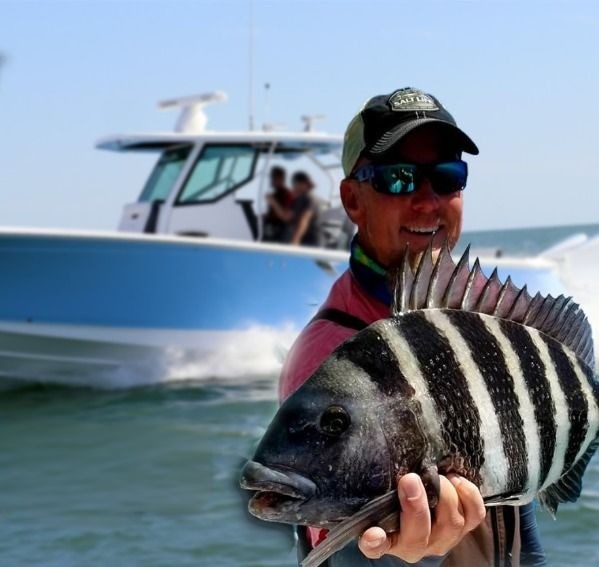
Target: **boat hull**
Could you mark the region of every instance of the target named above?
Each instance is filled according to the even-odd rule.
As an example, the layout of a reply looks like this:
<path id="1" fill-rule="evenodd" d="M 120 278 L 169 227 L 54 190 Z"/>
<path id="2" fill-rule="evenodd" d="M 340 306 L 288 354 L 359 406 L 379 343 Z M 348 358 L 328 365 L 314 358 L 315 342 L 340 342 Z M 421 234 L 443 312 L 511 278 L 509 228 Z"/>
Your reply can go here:
<path id="1" fill-rule="evenodd" d="M 168 380 L 275 374 L 290 344 L 326 297 L 333 282 L 347 267 L 347 252 L 220 240 L 112 233 L 0 230 L 0 379 L 111 387 L 126 387 Z M 486 272 L 499 263 L 501 278 L 511 274 L 517 286 L 528 282 L 530 291 L 562 292 L 552 263 L 490 258 L 482 263 Z"/>
<path id="2" fill-rule="evenodd" d="M 113 234 L 9 231 L 0 232 L 0 377 L 82 384 L 129 385 L 167 379 L 202 377 L 213 371 L 227 374 L 275 372 L 287 347 L 326 296 L 332 283 L 347 266 L 347 253 L 321 250 L 217 240 Z M 218 357 L 236 358 L 221 364 Z"/>

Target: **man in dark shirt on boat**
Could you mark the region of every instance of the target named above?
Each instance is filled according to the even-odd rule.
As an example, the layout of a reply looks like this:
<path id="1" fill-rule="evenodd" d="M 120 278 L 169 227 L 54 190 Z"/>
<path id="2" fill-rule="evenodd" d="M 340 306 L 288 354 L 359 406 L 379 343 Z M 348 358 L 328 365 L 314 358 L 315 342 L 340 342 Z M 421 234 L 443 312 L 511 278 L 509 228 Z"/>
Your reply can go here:
<path id="1" fill-rule="evenodd" d="M 268 210 L 264 218 L 264 233 L 263 240 L 269 242 L 284 242 L 287 226 L 291 212 L 291 206 L 293 198 L 291 192 L 286 186 L 285 182 L 286 178 L 286 171 L 281 167 L 277 166 L 273 166 L 270 172 L 270 179 L 273 192 L 267 195 L 266 199 L 269 205 Z"/>
<path id="2" fill-rule="evenodd" d="M 401 263 L 407 244 L 412 255 L 427 248 L 431 240 L 436 254 L 446 240 L 452 248 L 459 238 L 462 224 L 463 192 L 468 171 L 461 159 L 462 152 L 477 154 L 479 150 L 435 97 L 414 89 L 407 88 L 371 98 L 349 124 L 345 135 L 342 161 L 345 177 L 341 183 L 341 198 L 346 211 L 359 230 L 351 246 L 350 268 L 335 283 L 321 310 L 302 332 L 291 349 L 285 362 L 279 386 L 281 401 L 292 394 L 336 347 L 356 332 L 355 323 L 368 324 L 389 316 L 390 294 L 386 281 L 387 270 Z M 378 527 L 368 528 L 357 543 L 350 544 L 327 559 L 328 567 L 367 567 L 373 559 L 378 566 L 395 567 L 416 563 L 420 566 L 463 567 L 545 566 L 546 562 L 539 540 L 532 504 L 520 507 L 498 506 L 485 509 L 481 495 L 476 485 L 458 475 L 441 476 L 441 493 L 433 515 L 429 509 L 426 491 L 419 476 L 411 472 L 398 479 L 401 531 L 390 534 Z M 300 556 L 322 542 L 327 535 L 319 528 L 300 529 Z"/>

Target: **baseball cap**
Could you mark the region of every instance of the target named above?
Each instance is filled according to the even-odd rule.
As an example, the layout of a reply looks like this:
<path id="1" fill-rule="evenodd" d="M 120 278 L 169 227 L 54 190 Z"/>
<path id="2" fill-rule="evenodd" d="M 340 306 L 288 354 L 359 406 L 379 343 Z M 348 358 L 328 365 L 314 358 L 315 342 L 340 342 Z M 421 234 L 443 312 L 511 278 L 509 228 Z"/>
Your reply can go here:
<path id="1" fill-rule="evenodd" d="M 342 156 L 342 164 L 345 175 L 349 175 L 361 155 L 374 159 L 383 159 L 385 153 L 410 132 L 416 128 L 425 124 L 434 123 L 442 124 L 449 128 L 461 150 L 474 155 L 479 153 L 477 146 L 457 125 L 456 121 L 434 96 L 414 88 L 409 87 L 396 90 L 389 94 L 377 95 L 369 99 L 349 124 L 345 132 Z"/>

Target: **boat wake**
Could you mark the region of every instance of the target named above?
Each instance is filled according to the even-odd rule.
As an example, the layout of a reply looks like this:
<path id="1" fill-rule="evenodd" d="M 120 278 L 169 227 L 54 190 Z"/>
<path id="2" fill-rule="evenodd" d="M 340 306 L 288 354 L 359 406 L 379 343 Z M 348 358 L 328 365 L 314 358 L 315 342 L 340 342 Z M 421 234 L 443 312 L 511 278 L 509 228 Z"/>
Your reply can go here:
<path id="1" fill-rule="evenodd" d="M 235 331 L 190 333 L 183 336 L 177 332 L 160 334 L 161 341 L 150 343 L 147 334 L 124 337 L 114 337 L 114 343 L 106 340 L 107 333 L 103 333 L 102 340 L 87 339 L 60 339 L 40 334 L 19 334 L 18 341 L 12 341 L 16 348 L 0 351 L 0 373 L 3 391 L 34 383 L 52 384 L 101 389 L 123 389 L 174 382 L 214 382 L 236 384 L 268 379 L 275 382 L 286 354 L 299 331 L 293 324 L 287 324 L 276 328 L 258 325 Z M 9 338 L 17 335 L 5 333 Z"/>
<path id="2" fill-rule="evenodd" d="M 288 325 L 282 328 L 275 328 L 263 326 L 256 326 L 226 336 L 216 342 L 209 351 L 200 356 L 191 351 L 180 351 L 173 349 L 170 354 L 167 376 L 164 381 L 173 381 L 219 379 L 234 381 L 278 375 L 285 357 L 299 330 L 292 325 Z"/>

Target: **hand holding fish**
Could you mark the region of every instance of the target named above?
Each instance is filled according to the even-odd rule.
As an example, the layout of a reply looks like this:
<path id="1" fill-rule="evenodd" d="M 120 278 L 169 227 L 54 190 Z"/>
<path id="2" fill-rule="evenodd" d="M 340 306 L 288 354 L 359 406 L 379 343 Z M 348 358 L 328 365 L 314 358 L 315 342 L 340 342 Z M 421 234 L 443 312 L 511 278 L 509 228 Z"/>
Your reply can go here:
<path id="1" fill-rule="evenodd" d="M 416 562 L 427 556 L 444 555 L 462 540 L 466 534 L 474 529 L 484 520 L 486 513 L 482 496 L 475 485 L 462 477 L 453 474 L 448 477 L 440 476 L 441 486 L 439 501 L 435 509 L 434 521 L 432 520 L 425 489 L 419 476 L 415 474 L 408 474 L 399 479 L 398 488 L 401 507 L 400 518 L 401 531 L 388 534 L 380 527 L 368 528 L 360 538 L 359 547 L 367 558 L 376 559 L 386 554 L 390 554 L 410 563 Z"/>

